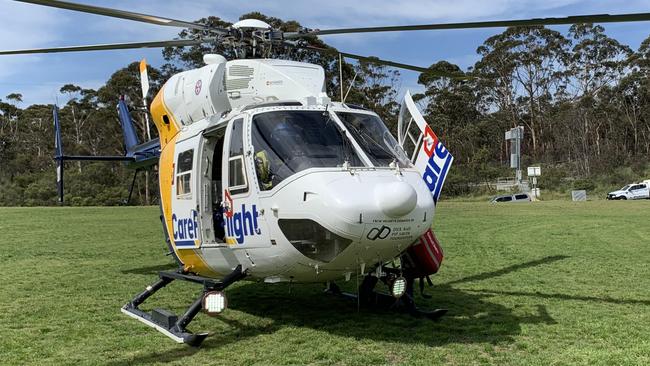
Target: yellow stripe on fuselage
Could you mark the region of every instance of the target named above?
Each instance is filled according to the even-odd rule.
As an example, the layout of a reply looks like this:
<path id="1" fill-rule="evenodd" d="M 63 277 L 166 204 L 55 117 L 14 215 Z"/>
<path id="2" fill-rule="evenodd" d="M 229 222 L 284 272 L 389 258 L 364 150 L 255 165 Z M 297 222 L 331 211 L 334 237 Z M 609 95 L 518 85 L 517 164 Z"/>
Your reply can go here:
<path id="1" fill-rule="evenodd" d="M 174 168 L 175 146 L 180 127 L 174 118 L 172 113 L 168 110 L 164 103 L 164 85 L 154 99 L 151 105 L 151 113 L 155 124 L 158 130 L 161 148 L 159 164 L 159 185 L 161 204 L 165 223 L 172 247 L 177 256 L 183 264 L 185 270 L 206 276 L 218 276 L 207 264 L 203 258 L 199 249 L 178 249 L 175 244 L 173 236 L 174 230 L 172 220 L 172 202 L 174 175 Z"/>

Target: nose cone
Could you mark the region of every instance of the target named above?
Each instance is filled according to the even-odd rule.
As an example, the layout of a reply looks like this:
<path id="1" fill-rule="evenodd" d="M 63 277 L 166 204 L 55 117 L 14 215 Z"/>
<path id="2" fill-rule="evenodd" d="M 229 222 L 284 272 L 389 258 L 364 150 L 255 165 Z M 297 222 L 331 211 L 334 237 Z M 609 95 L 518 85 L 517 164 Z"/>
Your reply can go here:
<path id="1" fill-rule="evenodd" d="M 394 218 L 402 217 L 410 213 L 416 207 L 417 201 L 417 194 L 414 188 L 409 184 L 405 182 L 391 182 L 377 185 L 374 192 L 376 201 L 379 207 L 385 215 Z"/>

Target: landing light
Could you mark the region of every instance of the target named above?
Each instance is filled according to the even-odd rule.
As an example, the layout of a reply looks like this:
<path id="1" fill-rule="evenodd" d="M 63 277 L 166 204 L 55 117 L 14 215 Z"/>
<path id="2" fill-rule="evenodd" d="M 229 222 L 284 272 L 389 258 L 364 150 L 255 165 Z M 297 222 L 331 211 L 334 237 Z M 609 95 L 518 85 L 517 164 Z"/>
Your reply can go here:
<path id="1" fill-rule="evenodd" d="M 225 294 L 221 292 L 217 291 L 212 291 L 206 293 L 203 298 L 202 306 L 204 312 L 211 316 L 215 316 L 225 310 L 227 306 L 227 300 Z"/>
<path id="2" fill-rule="evenodd" d="M 391 289 L 391 293 L 395 298 L 399 298 L 403 296 L 406 291 L 407 283 L 406 279 L 403 277 L 398 277 L 392 284 Z"/>

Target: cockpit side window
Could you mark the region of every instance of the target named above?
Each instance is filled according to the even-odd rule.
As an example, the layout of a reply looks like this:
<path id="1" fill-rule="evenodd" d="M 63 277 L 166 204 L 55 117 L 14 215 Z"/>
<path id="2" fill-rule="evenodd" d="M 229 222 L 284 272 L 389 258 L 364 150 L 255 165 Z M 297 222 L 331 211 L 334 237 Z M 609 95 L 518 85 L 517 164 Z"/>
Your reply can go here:
<path id="1" fill-rule="evenodd" d="M 266 112 L 255 115 L 252 120 L 252 142 L 255 152 L 255 165 L 256 173 L 261 190 L 269 190 L 291 175 L 306 169 L 317 167 L 340 167 L 347 162 L 351 166 L 363 166 L 362 162 L 349 139 L 342 134 L 338 124 L 330 116 L 328 112 L 316 111 L 285 110 L 279 111 Z"/>
<path id="2" fill-rule="evenodd" d="M 246 177 L 244 157 L 243 138 L 243 119 L 239 118 L 232 122 L 232 128 L 230 137 L 229 158 L 228 164 L 229 190 L 232 195 L 248 192 L 248 183 Z"/>

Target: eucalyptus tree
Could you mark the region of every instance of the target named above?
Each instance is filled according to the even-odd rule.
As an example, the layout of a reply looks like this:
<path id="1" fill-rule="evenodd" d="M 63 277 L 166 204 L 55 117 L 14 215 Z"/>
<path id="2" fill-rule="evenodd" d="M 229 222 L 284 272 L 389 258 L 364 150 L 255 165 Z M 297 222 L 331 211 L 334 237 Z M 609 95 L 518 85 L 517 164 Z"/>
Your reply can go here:
<path id="1" fill-rule="evenodd" d="M 569 118 L 562 121 L 563 127 L 555 129 L 557 139 L 568 134 L 572 135 L 573 143 L 564 143 L 560 146 L 572 157 L 579 172 L 584 175 L 591 175 L 593 159 L 601 156 L 603 140 L 607 136 L 606 132 L 614 121 L 606 118 L 606 114 L 599 113 L 602 103 L 610 103 L 602 97 L 610 94 L 600 92 L 607 88 L 615 87 L 628 70 L 626 66 L 628 57 L 632 54 L 632 50 L 627 46 L 606 35 L 603 26 L 590 24 L 575 24 L 570 27 L 568 34 L 572 44 L 567 66 L 568 83 L 565 96 L 573 108 Z"/>
<path id="2" fill-rule="evenodd" d="M 524 124 L 530 132 L 533 156 L 538 157 L 543 153 L 544 141 L 550 141 L 542 136 L 552 123 L 547 113 L 552 105 L 555 95 L 566 83 L 566 67 L 568 60 L 568 51 L 569 41 L 559 32 L 540 26 L 510 27 L 503 32 L 487 39 L 476 51 L 483 57 L 475 64 L 475 71 L 480 78 L 482 89 L 485 93 L 485 100 L 490 106 L 508 112 L 512 125 Z"/>

